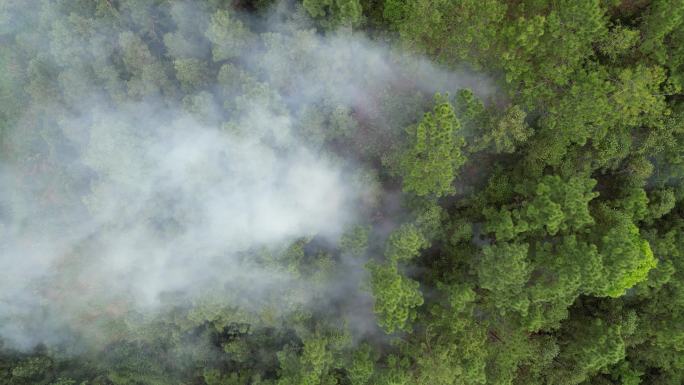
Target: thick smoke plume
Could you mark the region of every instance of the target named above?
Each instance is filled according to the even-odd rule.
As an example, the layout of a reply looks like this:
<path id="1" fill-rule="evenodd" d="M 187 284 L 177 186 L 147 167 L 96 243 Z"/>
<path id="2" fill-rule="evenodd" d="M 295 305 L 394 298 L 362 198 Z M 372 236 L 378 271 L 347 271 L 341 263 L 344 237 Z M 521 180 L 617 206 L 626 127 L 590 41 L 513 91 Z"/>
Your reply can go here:
<path id="1" fill-rule="evenodd" d="M 18 23 L 40 23 L 51 35 L 50 41 L 37 40 L 33 34 L 19 32 L 44 67 L 56 74 L 63 91 L 64 104 L 34 102 L 6 132 L 4 148 L 8 149 L 0 169 L 0 336 L 15 347 L 27 348 L 39 343 L 58 343 L 77 333 L 94 339 L 110 326 L 107 322 L 132 311 L 149 315 L 171 303 L 219 292 L 236 306 L 257 310 L 262 306 L 288 307 L 279 302 L 286 292 L 302 306 L 309 302 L 308 278 L 292 273 L 278 263 L 278 256 L 293 240 L 316 237 L 333 241 L 348 227 L 364 217 L 377 193 L 368 181 L 359 148 L 339 152 L 322 145 L 326 139 L 336 135 L 350 142 L 389 147 L 402 128 L 419 117 L 432 93 L 476 86 L 482 92 L 488 92 L 472 75 L 445 72 L 423 59 L 403 54 L 348 32 L 320 35 L 295 18 L 275 12 L 265 29 L 262 21 L 251 24 L 231 13 L 232 44 L 217 32 L 225 22 L 189 3 L 179 3 L 168 10 L 178 27 L 164 36 L 164 52 L 146 51 L 132 33 L 90 20 L 85 32 L 73 30 L 74 14 L 33 15 L 29 3 L 8 6 L 15 17 L 3 17 L 2 34 L 17 33 Z M 219 83 L 183 84 L 185 98 L 166 90 L 175 86 L 155 81 L 156 71 L 177 71 L 198 64 L 197 73 L 215 71 Z M 141 60 L 142 73 L 131 69 L 128 78 L 106 79 L 108 66 L 134 67 Z M 394 109 L 393 98 L 416 99 L 415 108 Z M 83 63 L 95 62 L 102 73 L 83 71 Z M 175 57 L 173 69 L 159 64 L 162 57 Z M 111 63 L 113 53 L 124 52 L 124 63 Z M 376 131 L 359 129 L 359 125 L 372 125 Z M 115 98 L 118 89 L 131 98 Z M 349 289 L 349 285 L 334 282 L 331 286 Z M 357 262 L 352 274 L 363 274 Z M 201 67 L 201 61 L 211 62 L 211 68 Z"/>
<path id="2" fill-rule="evenodd" d="M 58 303 L 60 307 L 91 299 L 123 301 L 146 309 L 157 305 L 163 292 L 194 292 L 211 283 L 239 281 L 247 286 L 244 295 L 255 296 L 267 288 L 287 284 L 288 275 L 252 265 L 239 255 L 260 246 L 279 246 L 300 237 L 319 235 L 334 236 L 352 217 L 350 210 L 358 194 L 345 185 L 345 176 L 338 166 L 296 143 L 280 149 L 264 144 L 257 135 L 235 136 L 185 117 L 170 121 L 151 118 L 149 108 L 137 106 L 114 111 L 98 111 L 95 106 L 86 122 L 64 122 L 67 127 L 81 126 L 88 144 L 71 150 L 80 153 L 76 162 L 60 152 L 51 155 L 58 163 L 56 173 L 80 187 L 70 190 L 71 196 L 60 202 L 52 202 L 49 194 L 59 195 L 51 181 L 26 176 L 27 170 L 17 170 L 8 165 L 4 174 L 2 252 L 2 317 L 17 321 L 3 322 L 3 336 L 10 340 L 23 335 L 17 328 L 29 327 L 37 318 L 35 313 Z M 254 128 L 280 131 L 284 137 L 287 124 L 261 115 Z M 27 334 L 40 338 L 34 330 L 26 330 Z"/>

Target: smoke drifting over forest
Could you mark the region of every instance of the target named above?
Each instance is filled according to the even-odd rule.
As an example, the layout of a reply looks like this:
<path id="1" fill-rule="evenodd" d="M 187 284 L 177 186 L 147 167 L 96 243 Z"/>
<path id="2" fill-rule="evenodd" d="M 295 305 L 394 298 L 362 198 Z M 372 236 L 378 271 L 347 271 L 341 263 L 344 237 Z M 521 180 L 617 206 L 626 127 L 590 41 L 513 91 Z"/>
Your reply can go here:
<path id="1" fill-rule="evenodd" d="M 17 107 L 23 110 L 5 131 L 0 179 L 0 337 L 17 348 L 29 348 L 39 343 L 57 344 L 69 338 L 98 340 L 123 318 L 129 323 L 144 322 L 150 315 L 190 301 L 221 297 L 220 304 L 253 311 L 269 308 L 283 313 L 307 306 L 315 295 L 363 299 L 364 293 L 333 293 L 338 290 L 356 291 L 363 280 L 363 255 L 321 288 L 313 277 L 287 268 L 289 245 L 300 238 L 336 242 L 343 233 L 376 209 L 377 187 L 368 179 L 366 148 L 395 146 L 396 131 L 416 121 L 434 92 L 454 91 L 467 86 L 489 93 L 481 79 L 471 74 L 445 72 L 423 59 L 392 50 L 346 30 L 325 35 L 311 30 L 305 17 L 282 6 L 260 19 L 227 12 L 208 14 L 191 1 L 151 11 L 176 23 L 166 31 L 126 31 L 117 20 L 86 20 L 55 7 L 54 12 L 35 14 L 30 2 L 6 3 L 1 32 L 24 40 L 25 51 L 17 54 L 36 58 L 28 72 L 58 80 L 31 83 L 26 92 L 59 97 Z M 118 20 L 135 20 L 142 7 L 117 10 Z M 331 138 L 339 138 L 336 146 L 322 144 Z M 375 129 L 358 130 L 358 121 Z M 397 97 L 406 102 L 400 107 L 392 102 Z"/>
<path id="2" fill-rule="evenodd" d="M 521 0 L 0 0 L 0 385 L 486 385 L 684 384 L 684 1 Z"/>

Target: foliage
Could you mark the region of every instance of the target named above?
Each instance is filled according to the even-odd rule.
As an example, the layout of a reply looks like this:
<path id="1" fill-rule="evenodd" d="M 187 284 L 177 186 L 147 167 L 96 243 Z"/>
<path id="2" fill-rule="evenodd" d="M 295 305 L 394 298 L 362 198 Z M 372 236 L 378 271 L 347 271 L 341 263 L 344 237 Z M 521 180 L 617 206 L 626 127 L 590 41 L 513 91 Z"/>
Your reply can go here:
<path id="1" fill-rule="evenodd" d="M 454 191 L 451 185 L 458 169 L 467 161 L 461 151 L 464 141 L 458 134 L 460 123 L 455 114 L 453 106 L 442 96 L 438 94 L 435 98 L 435 106 L 432 112 L 427 112 L 418 124 L 407 128 L 409 140 L 408 148 L 402 154 L 398 164 L 399 172 L 404 180 L 403 191 L 412 192 L 420 196 L 433 195 L 438 197 L 449 194 Z"/>
<path id="2" fill-rule="evenodd" d="M 283 152 L 293 145 L 285 139 L 290 133 L 311 150 L 364 173 L 347 179 L 347 188 L 365 191 L 356 222 L 339 224 L 340 234 L 308 234 L 278 247 L 244 251 L 243 259 L 269 267 L 293 280 L 276 298 L 244 299 L 239 288 L 208 293 L 203 298 L 163 302 L 153 316 L 124 305 L 93 303 L 64 317 L 81 325 L 110 322 L 94 345 L 75 350 L 69 341 L 17 350 L 0 340 L 0 383 L 11 385 L 265 384 L 274 385 L 669 384 L 684 384 L 684 12 L 684 0 L 623 1 L 605 0 L 304 0 L 270 5 L 271 1 L 92 0 L 0 1 L 0 220 L 16 214 L 2 206 L 18 194 L 4 187 L 6 180 L 46 180 L 35 200 L 21 210 L 60 210 L 62 199 L 86 185 L 87 196 L 77 196 L 85 215 L 96 215 L 104 191 L 96 176 L 74 181 L 56 171 L 58 162 L 115 180 L 118 186 L 129 186 L 151 166 L 133 148 L 152 139 L 127 123 L 79 117 L 79 125 L 65 124 L 93 98 L 116 111 L 152 101 L 165 106 L 177 106 L 203 125 L 212 122 L 240 138 L 251 135 Z M 338 65 L 338 58 L 369 47 L 389 56 L 405 51 L 437 64 L 452 82 L 379 73 L 400 62 L 379 60 L 367 73 Z M 291 133 L 250 132 L 242 117 L 249 113 L 283 122 Z M 335 80 L 341 71 L 351 71 L 362 85 L 380 76 L 382 85 L 367 91 Z M 171 238 L 180 224 L 163 218 L 150 224 Z M 307 73 L 316 87 L 304 90 L 293 73 Z M 45 298 L 59 302 L 83 293 L 49 293 Z M 320 89 L 341 89 L 339 98 L 320 98 Z M 323 53 L 325 65 L 308 62 L 311 52 Z M 93 126 L 86 139 L 79 137 L 80 124 Z M 347 39 L 356 43 L 349 51 L 335 51 Z M 17 175 L 5 174 L 4 164 L 16 165 Z M 5 331 L 5 313 L 0 314 L 0 331 Z M 95 247 L 68 253 L 96 253 Z M 0 236 L 10 233 L 0 224 Z"/>

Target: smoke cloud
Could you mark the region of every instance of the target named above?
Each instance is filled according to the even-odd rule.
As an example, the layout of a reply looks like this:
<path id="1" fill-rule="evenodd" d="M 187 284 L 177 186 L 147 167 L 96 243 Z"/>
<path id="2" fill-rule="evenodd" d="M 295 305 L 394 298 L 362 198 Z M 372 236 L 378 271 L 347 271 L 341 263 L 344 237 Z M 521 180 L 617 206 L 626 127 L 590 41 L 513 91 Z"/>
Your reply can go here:
<path id="1" fill-rule="evenodd" d="M 2 35 L 17 34 L 27 47 L 25 55 L 32 56 L 62 89 L 59 103 L 34 97 L 3 135 L 6 153 L 0 166 L 0 337 L 17 348 L 29 348 L 37 343 L 58 344 L 69 338 L 97 339 L 113 326 L 110 321 L 135 313 L 153 314 L 178 301 L 219 295 L 225 303 L 255 311 L 270 305 L 283 312 L 310 302 L 312 279 L 288 269 L 281 259 L 291 243 L 300 239 L 323 239 L 333 243 L 347 227 L 364 220 L 379 191 L 369 182 L 366 162 L 372 149 L 394 147 L 404 127 L 419 118 L 433 93 L 469 87 L 485 95 L 491 89 L 479 76 L 442 70 L 426 60 L 400 52 L 348 31 L 323 35 L 308 28 L 304 17 L 280 7 L 264 23 L 230 14 L 230 24 L 190 3 L 178 3 L 165 11 L 177 24 L 160 39 L 162 48 L 147 47 L 132 33 L 95 20 L 82 25 L 75 13 L 33 14 L 30 4 L 8 3 L 0 18 Z M 324 294 L 331 295 L 363 279 L 362 262 L 351 263 Z M 13 20 L 32 21 L 42 26 L 34 33 L 20 30 Z M 232 33 L 232 43 L 220 35 L 222 25 Z M 125 67 L 126 76 L 111 76 L 111 69 Z M 370 305 L 364 295 L 344 293 L 350 298 L 357 296 L 366 307 Z M 119 13 L 135 20 L 136 10 L 123 10 Z M 35 34 L 49 31 L 50 41 L 39 40 Z M 161 78 L 174 72 L 179 84 Z M 112 62 L 114 53 L 124 56 L 124 63 Z M 185 97 L 172 90 L 181 88 Z"/>

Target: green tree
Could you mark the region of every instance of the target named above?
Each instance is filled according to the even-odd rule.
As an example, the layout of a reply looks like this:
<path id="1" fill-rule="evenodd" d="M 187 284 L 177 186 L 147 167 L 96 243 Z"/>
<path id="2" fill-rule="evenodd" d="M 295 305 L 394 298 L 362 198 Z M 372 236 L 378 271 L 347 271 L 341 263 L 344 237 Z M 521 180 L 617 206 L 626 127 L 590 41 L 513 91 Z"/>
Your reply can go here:
<path id="1" fill-rule="evenodd" d="M 419 289 L 419 283 L 408 278 L 399 270 L 396 264 L 382 265 L 375 263 L 371 263 L 367 266 L 370 273 L 370 287 L 373 293 L 374 299 L 374 310 L 378 318 L 378 324 L 388 333 L 392 333 L 399 330 L 406 331 L 411 331 L 411 323 L 417 316 L 416 307 L 423 305 L 423 299 L 422 294 Z"/>
<path id="2" fill-rule="evenodd" d="M 205 33 L 206 36 L 212 44 L 213 61 L 218 62 L 237 57 L 250 43 L 251 36 L 250 32 L 241 21 L 232 16 L 230 12 L 226 10 L 217 10 L 211 17 L 210 23 Z"/>
<path id="3" fill-rule="evenodd" d="M 318 21 L 324 28 L 333 28 L 343 26 L 353 27 L 358 25 L 362 19 L 362 6 L 359 0 L 303 0 L 302 5 L 309 15 Z"/>
<path id="4" fill-rule="evenodd" d="M 524 292 L 525 285 L 530 278 L 531 268 L 527 257 L 529 245 L 525 244 L 517 244 L 502 243 L 483 247 L 482 256 L 477 270 L 480 287 L 491 291 L 491 301 L 504 313 L 506 308 L 516 309 L 522 313 L 526 313 L 529 300 Z"/>
<path id="5" fill-rule="evenodd" d="M 409 138 L 408 147 L 400 156 L 398 167 L 399 173 L 403 179 L 403 191 L 412 192 L 420 196 L 431 195 L 439 197 L 453 193 L 452 182 L 459 168 L 465 163 L 466 159 L 461 150 L 465 143 L 463 138 L 458 135 L 460 123 L 455 114 L 454 108 L 445 97 L 438 94 L 435 97 L 435 106 L 432 112 L 427 112 L 419 123 L 406 129 Z"/>
<path id="6" fill-rule="evenodd" d="M 643 281 L 648 277 L 648 272 L 656 266 L 656 260 L 648 242 L 640 236 L 638 227 L 628 219 L 618 217 L 616 223 L 610 227 L 601 237 L 599 249 L 602 258 L 604 279 L 593 291 L 597 295 L 615 297 L 623 295 L 626 290 Z"/>

